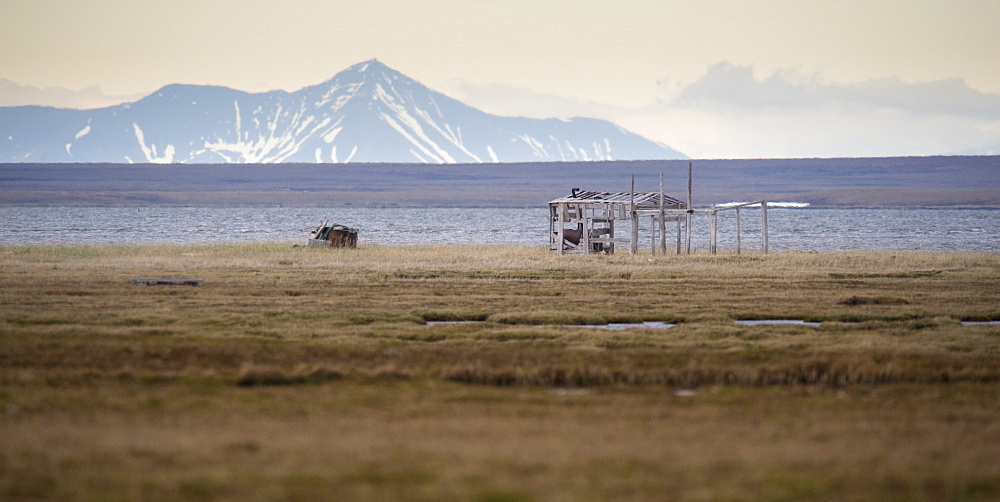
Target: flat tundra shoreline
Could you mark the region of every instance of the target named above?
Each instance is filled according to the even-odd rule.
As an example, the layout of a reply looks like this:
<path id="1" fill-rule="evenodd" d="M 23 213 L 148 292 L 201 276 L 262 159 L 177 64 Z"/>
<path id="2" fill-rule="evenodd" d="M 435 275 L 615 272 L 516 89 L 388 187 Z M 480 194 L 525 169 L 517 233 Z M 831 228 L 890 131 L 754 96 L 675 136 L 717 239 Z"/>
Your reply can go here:
<path id="1" fill-rule="evenodd" d="M 850 499 L 880 500 L 885 498 L 991 500 L 1000 496 L 1000 326 L 984 323 L 1000 319 L 1000 253 L 861 252 L 740 254 L 558 256 L 543 248 L 503 246 L 360 246 L 356 249 L 293 248 L 285 243 L 193 246 L 2 246 L 0 259 L 0 498 L 7 500 L 142 498 L 150 500 L 303 500 L 330 497 L 355 500 L 662 500 Z M 600 328 L 608 324 L 649 324 L 619 331 Z"/>

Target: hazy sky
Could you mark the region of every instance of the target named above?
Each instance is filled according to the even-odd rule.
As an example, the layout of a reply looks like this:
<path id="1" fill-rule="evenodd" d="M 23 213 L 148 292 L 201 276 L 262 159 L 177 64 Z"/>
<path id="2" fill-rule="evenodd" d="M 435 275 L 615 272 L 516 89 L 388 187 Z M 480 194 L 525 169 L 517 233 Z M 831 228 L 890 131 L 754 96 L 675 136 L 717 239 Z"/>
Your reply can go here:
<path id="1" fill-rule="evenodd" d="M 37 104 L 90 106 L 139 97 L 170 83 L 215 84 L 248 91 L 293 90 L 324 81 L 354 63 L 374 57 L 430 87 L 494 114 L 541 116 L 590 116 L 604 118 L 697 157 L 780 157 L 1000 153 L 1000 0 L 840 0 L 836 1 L 608 0 L 389 0 L 0 0 L 0 80 L 0 105 Z"/>

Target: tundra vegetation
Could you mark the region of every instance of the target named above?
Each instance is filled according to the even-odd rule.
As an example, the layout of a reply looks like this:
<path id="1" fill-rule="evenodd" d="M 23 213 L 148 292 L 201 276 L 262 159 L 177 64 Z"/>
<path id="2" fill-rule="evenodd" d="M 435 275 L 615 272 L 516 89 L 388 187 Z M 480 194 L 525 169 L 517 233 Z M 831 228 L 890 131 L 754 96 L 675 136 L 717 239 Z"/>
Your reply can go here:
<path id="1" fill-rule="evenodd" d="M 1000 320 L 1000 254 L 914 252 L 557 256 L 542 248 L 437 246 L 294 249 L 288 244 L 200 246 L 0 247 L 0 500 L 395 500 L 564 501 L 645 500 L 996 500 L 1000 488 L 1000 326 L 962 322 Z M 674 328 L 612 331 L 577 326 L 638 321 L 668 321 Z M 142 277 L 198 277 L 201 286 L 141 286 L 130 281 Z M 737 325 L 746 319 L 801 319 L 815 325 Z"/>

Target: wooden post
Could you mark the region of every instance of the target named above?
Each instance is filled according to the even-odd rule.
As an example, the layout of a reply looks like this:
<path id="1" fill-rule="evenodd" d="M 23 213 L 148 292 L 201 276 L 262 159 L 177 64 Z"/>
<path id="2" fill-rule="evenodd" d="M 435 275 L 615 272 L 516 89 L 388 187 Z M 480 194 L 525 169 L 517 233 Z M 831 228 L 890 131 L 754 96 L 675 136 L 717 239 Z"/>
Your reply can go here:
<path id="1" fill-rule="evenodd" d="M 717 235 L 718 219 L 716 210 L 710 213 L 710 229 L 711 233 L 710 242 L 710 253 L 714 256 L 717 252 Z"/>
<path id="2" fill-rule="evenodd" d="M 549 207 L 550 211 L 549 223 L 550 251 L 555 250 L 554 246 L 556 237 L 557 237 L 556 233 L 557 231 L 555 225 L 555 212 L 556 210 L 554 206 L 550 205 Z"/>
<path id="3" fill-rule="evenodd" d="M 560 255 L 565 254 L 564 234 L 565 218 L 565 203 L 559 203 L 557 206 L 557 217 L 558 221 L 557 230 L 557 243 Z"/>
<path id="4" fill-rule="evenodd" d="M 637 213 L 633 210 L 631 219 L 632 221 L 632 229 L 631 250 L 631 254 L 638 254 L 639 221 L 639 217 Z"/>
<path id="5" fill-rule="evenodd" d="M 609 232 L 608 239 L 615 239 L 615 223 L 613 207 L 609 207 L 607 211 Z M 613 240 L 606 245 L 606 249 L 609 254 L 613 254 L 615 250 L 615 245 Z"/>
<path id="6" fill-rule="evenodd" d="M 740 207 L 736 207 L 736 222 L 737 242 L 736 251 L 738 255 L 741 253 L 741 222 Z"/>
<path id="7" fill-rule="evenodd" d="M 688 180 L 687 209 L 687 214 L 685 228 L 686 254 L 691 254 L 691 228 L 693 205 L 692 197 L 693 171 L 692 162 L 689 161 Z"/>
<path id="8" fill-rule="evenodd" d="M 682 230 L 681 219 L 679 216 L 675 216 L 676 220 L 677 231 L 676 242 L 676 252 L 679 256 L 682 252 Z"/>
<path id="9" fill-rule="evenodd" d="M 687 195 L 688 209 L 692 209 L 692 193 L 693 175 L 693 171 L 692 162 L 689 161 L 688 180 L 688 191 Z"/>
<path id="10" fill-rule="evenodd" d="M 685 238 L 686 254 L 690 254 L 692 246 L 691 243 L 691 236 L 692 232 L 691 229 L 692 217 L 692 213 L 688 212 L 685 219 Z"/>
<path id="11" fill-rule="evenodd" d="M 762 240 L 763 253 L 767 255 L 769 251 L 768 232 L 768 224 L 767 205 L 767 201 L 761 201 L 761 216 L 762 220 L 761 224 Z"/>
<path id="12" fill-rule="evenodd" d="M 664 173 L 660 172 L 659 211 L 659 221 L 660 243 L 661 253 L 666 256 L 666 237 L 665 232 L 666 230 L 664 204 L 665 206 L 664 181 Z"/>
<path id="13" fill-rule="evenodd" d="M 633 173 L 631 180 L 630 205 L 630 213 L 632 225 L 630 247 L 630 251 L 633 255 L 638 253 L 638 227 L 639 221 L 638 216 L 635 210 L 634 195 L 635 197 L 635 176 Z"/>
<path id="14" fill-rule="evenodd" d="M 650 230 L 651 238 L 651 253 L 655 257 L 657 249 L 657 236 L 656 219 L 655 215 L 650 217 L 651 227 L 651 232 Z"/>

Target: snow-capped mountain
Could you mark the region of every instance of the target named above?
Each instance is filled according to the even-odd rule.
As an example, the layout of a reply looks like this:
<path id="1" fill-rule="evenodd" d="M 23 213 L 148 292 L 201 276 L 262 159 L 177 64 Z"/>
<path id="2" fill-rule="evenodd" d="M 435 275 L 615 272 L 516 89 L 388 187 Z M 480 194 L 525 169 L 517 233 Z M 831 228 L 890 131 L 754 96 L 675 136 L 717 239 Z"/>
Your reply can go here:
<path id="1" fill-rule="evenodd" d="M 654 159 L 685 158 L 683 154 L 602 120 L 579 118 L 567 120 L 506 117 L 485 113 L 434 91 L 374 59 L 354 65 L 325 82 L 293 92 L 278 91 L 249 93 L 217 86 L 169 85 L 138 101 L 105 108 L 82 110 L 29 106 L 0 108 L 0 162 L 216 163 L 353 162 L 458 163 Z"/>

